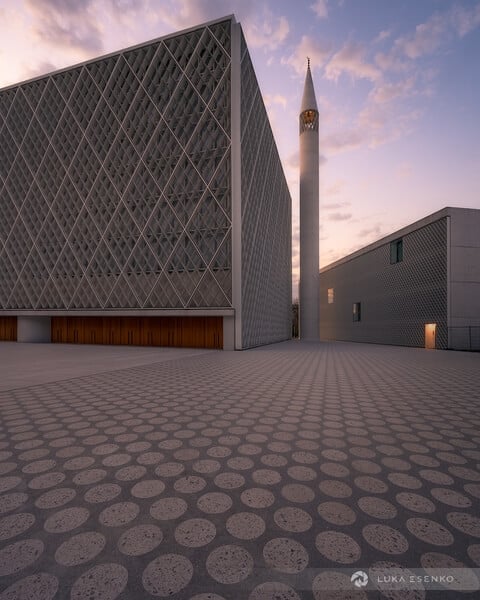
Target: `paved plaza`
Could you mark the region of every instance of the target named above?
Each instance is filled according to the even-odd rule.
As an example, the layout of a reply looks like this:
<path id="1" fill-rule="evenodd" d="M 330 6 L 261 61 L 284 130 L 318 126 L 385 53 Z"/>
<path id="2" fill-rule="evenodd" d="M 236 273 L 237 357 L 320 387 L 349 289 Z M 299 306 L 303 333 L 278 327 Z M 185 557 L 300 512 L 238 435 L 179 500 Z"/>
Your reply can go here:
<path id="1" fill-rule="evenodd" d="M 0 343 L 0 600 L 138 600 L 169 597 L 180 600 L 315 600 L 385 598 L 404 600 L 475 598 L 480 597 L 480 354 L 346 343 L 309 344 L 293 341 L 241 352 L 145 348 Z"/>

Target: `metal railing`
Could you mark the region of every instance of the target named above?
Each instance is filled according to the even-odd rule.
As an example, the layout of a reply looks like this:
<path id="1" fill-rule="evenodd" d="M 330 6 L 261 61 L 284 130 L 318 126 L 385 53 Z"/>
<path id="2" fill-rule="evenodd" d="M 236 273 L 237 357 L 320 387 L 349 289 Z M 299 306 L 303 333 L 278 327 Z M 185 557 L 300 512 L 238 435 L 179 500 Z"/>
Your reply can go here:
<path id="1" fill-rule="evenodd" d="M 456 326 L 452 327 L 449 327 L 449 348 L 456 350 L 480 351 L 480 326 Z"/>

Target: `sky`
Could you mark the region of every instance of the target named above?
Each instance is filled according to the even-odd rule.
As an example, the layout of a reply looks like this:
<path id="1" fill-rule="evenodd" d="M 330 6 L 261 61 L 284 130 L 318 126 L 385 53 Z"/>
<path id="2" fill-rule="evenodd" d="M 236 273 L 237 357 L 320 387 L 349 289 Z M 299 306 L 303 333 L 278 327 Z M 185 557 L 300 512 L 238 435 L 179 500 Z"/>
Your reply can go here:
<path id="1" fill-rule="evenodd" d="M 480 207 L 480 0 L 0 0 L 0 88 L 5 86 L 233 13 L 242 25 L 278 147 L 293 200 L 293 279 L 295 296 L 299 268 L 298 236 L 298 116 L 306 69 L 306 57 L 310 57 L 320 116 L 320 266 L 326 265 L 445 206 Z"/>

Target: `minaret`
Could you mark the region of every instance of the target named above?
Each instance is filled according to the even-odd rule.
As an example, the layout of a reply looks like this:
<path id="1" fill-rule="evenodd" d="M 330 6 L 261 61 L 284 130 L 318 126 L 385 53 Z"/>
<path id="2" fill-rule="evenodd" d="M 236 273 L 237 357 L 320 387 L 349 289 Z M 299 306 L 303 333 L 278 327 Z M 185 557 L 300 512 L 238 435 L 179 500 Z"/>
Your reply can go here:
<path id="1" fill-rule="evenodd" d="M 310 59 L 308 59 L 307 70 L 300 113 L 300 225 L 300 275 L 299 306 L 300 320 L 299 333 L 302 340 L 319 341 L 319 143 L 318 122 L 319 118 L 313 83 L 310 68 Z"/>

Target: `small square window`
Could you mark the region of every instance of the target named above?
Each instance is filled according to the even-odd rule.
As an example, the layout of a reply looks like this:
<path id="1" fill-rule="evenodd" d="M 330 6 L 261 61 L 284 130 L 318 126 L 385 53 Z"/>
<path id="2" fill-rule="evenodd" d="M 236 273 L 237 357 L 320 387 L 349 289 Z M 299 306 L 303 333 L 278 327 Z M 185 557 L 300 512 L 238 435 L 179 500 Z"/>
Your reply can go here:
<path id="1" fill-rule="evenodd" d="M 359 302 L 355 303 L 353 303 L 353 320 L 354 322 L 358 322 L 361 321 L 361 303 Z"/>
<path id="2" fill-rule="evenodd" d="M 327 292 L 328 304 L 333 304 L 334 302 L 334 288 L 328 288 Z"/>
<path id="3" fill-rule="evenodd" d="M 390 263 L 393 264 L 403 261 L 403 239 L 399 239 L 394 241 L 390 243 Z"/>

